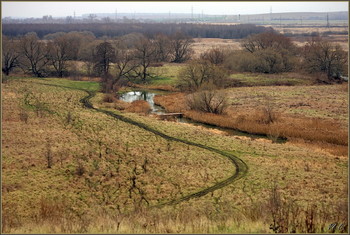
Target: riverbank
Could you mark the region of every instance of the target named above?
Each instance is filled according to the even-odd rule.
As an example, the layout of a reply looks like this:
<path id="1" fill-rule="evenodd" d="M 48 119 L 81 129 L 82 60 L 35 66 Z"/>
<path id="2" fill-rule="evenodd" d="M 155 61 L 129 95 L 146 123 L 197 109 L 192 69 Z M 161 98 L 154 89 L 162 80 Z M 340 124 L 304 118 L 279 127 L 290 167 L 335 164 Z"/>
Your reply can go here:
<path id="1" fill-rule="evenodd" d="M 232 88 L 226 92 L 230 99 L 230 106 L 225 114 L 221 115 L 200 112 L 189 110 L 186 104 L 186 93 L 176 93 L 154 97 L 155 104 L 162 106 L 168 112 L 179 112 L 184 113 L 184 116 L 198 122 L 241 131 L 253 134 L 266 135 L 274 142 L 279 138 L 285 138 L 296 143 L 310 144 L 326 150 L 336 155 L 345 156 L 348 154 L 348 139 L 346 111 L 347 103 L 346 99 L 347 91 L 343 85 L 336 85 L 332 86 L 319 86 L 287 87 L 279 88 L 279 94 L 270 92 L 268 99 L 263 92 L 267 88 Z M 323 99 L 325 89 L 327 89 L 333 103 L 327 103 L 328 99 Z M 305 95 L 311 93 L 312 99 L 305 99 Z M 267 118 L 273 116 L 273 122 L 266 122 Z M 317 107 L 318 112 L 314 111 Z"/>

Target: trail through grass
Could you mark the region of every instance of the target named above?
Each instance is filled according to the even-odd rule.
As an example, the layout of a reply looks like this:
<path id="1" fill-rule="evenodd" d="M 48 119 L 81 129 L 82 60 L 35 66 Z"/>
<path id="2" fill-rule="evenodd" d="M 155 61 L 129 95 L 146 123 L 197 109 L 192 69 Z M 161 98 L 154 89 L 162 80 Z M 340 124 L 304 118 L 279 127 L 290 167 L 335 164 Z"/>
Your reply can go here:
<path id="1" fill-rule="evenodd" d="M 69 83 L 66 82 L 62 85 L 41 83 L 42 85 L 64 87 L 62 88 L 67 88 L 85 91 L 89 94 L 80 100 L 86 108 L 95 110 L 125 122 L 136 126 L 146 130 L 163 138 L 169 140 L 183 143 L 189 145 L 195 146 L 201 148 L 217 153 L 227 158 L 234 164 L 236 168 L 236 172 L 230 177 L 210 187 L 194 193 L 185 196 L 179 199 L 164 203 L 161 205 L 170 205 L 179 203 L 183 201 L 190 200 L 191 198 L 200 197 L 205 195 L 216 190 L 224 187 L 245 176 L 248 171 L 248 167 L 245 162 L 236 156 L 230 153 L 201 144 L 178 138 L 167 135 L 150 127 L 145 124 L 107 110 L 100 109 L 96 108 L 91 104 L 90 99 L 95 96 L 96 89 L 87 90 L 84 83 L 83 86 L 78 86 L 72 82 L 73 86 Z M 87 87 L 92 88 L 89 83 Z"/>

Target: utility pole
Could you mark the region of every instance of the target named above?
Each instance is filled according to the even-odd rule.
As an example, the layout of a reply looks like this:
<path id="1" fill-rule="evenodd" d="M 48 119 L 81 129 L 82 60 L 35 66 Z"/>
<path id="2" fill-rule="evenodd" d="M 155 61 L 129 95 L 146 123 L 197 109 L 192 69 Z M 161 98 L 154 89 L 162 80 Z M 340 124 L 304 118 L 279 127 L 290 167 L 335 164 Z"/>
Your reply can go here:
<path id="1" fill-rule="evenodd" d="M 329 20 L 329 16 L 327 12 L 327 25 L 328 29 L 330 27 Z"/>
<path id="2" fill-rule="evenodd" d="M 191 17 L 193 20 L 193 6 L 191 6 Z"/>
<path id="3" fill-rule="evenodd" d="M 282 28 L 281 18 L 281 14 L 280 17 L 280 28 Z"/>

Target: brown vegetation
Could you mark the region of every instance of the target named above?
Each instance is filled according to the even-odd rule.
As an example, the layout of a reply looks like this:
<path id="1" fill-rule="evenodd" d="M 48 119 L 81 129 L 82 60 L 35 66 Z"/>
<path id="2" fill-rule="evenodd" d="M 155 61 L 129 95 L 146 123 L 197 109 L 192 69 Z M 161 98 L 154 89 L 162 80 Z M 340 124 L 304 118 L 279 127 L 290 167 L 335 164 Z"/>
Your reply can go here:
<path id="1" fill-rule="evenodd" d="M 314 118 L 302 116 L 295 116 L 282 113 L 274 109 L 274 104 L 270 102 L 265 101 L 261 106 L 250 111 L 244 111 L 241 109 L 236 110 L 232 107 L 228 110 L 226 115 L 219 115 L 201 111 L 189 110 L 186 106 L 186 96 L 181 93 L 164 96 L 155 96 L 155 103 L 165 107 L 168 112 L 183 112 L 185 116 L 196 121 L 226 128 L 231 128 L 250 133 L 266 135 L 272 139 L 281 138 L 287 138 L 294 141 L 297 139 L 303 139 L 304 141 L 311 142 L 319 146 L 325 144 L 324 147 L 335 153 L 342 154 L 347 153 L 348 137 L 348 133 L 341 122 L 333 120 L 321 118 Z"/>
<path id="2" fill-rule="evenodd" d="M 149 103 L 147 101 L 141 100 L 136 100 L 138 101 L 133 101 L 127 109 L 126 107 L 126 111 L 131 112 L 143 114 L 147 114 L 149 113 L 151 109 Z"/>

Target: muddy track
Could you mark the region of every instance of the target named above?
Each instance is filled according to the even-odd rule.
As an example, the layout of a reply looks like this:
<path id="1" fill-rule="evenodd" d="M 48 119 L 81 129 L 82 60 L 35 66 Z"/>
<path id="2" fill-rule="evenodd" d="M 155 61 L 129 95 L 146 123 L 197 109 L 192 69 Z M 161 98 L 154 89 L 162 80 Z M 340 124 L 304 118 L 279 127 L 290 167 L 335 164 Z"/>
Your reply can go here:
<path id="1" fill-rule="evenodd" d="M 165 139 L 178 142 L 197 147 L 219 154 L 229 159 L 233 164 L 236 168 L 235 174 L 224 180 L 219 182 L 214 185 L 199 191 L 182 197 L 178 199 L 163 203 L 155 206 L 160 208 L 161 206 L 178 204 L 178 203 L 203 196 L 218 189 L 222 188 L 238 180 L 246 175 L 248 170 L 246 163 L 236 156 L 232 154 L 201 144 L 178 138 L 167 135 L 150 127 L 143 123 L 136 122 L 136 121 L 126 117 L 107 110 L 100 109 L 96 108 L 91 104 L 90 99 L 95 96 L 95 92 L 90 91 L 83 89 L 57 85 L 40 83 L 36 83 L 39 84 L 58 87 L 70 89 L 83 91 L 89 94 L 83 98 L 79 101 L 85 106 L 83 107 L 94 110 L 100 112 L 117 119 L 122 121 L 136 126 L 145 130 L 153 133 Z"/>

